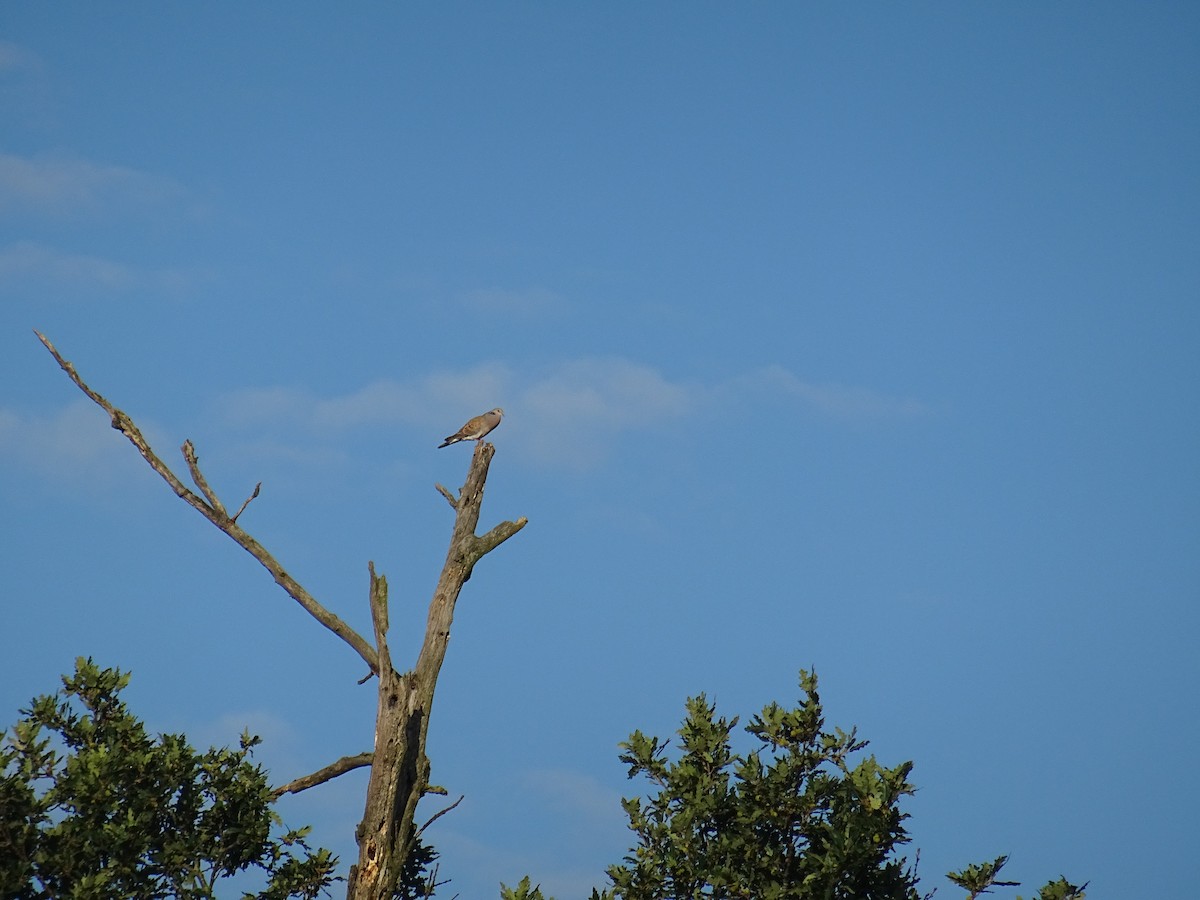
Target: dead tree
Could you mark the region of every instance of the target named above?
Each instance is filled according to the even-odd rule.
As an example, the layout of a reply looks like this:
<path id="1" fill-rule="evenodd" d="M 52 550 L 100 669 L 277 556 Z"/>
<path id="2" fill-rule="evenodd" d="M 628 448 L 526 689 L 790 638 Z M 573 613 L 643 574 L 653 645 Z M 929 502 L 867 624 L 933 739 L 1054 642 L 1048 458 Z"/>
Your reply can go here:
<path id="1" fill-rule="evenodd" d="M 259 493 L 261 482 L 232 516 L 202 474 L 194 446 L 189 439 L 180 447 L 197 495 L 155 453 L 130 417 L 88 386 L 43 334 L 34 332 L 73 382 L 110 416 L 112 427 L 122 433 L 176 494 L 261 563 L 289 596 L 358 654 L 370 670 L 360 683 L 378 677 L 378 697 L 375 744 L 371 751 L 342 758 L 316 772 L 278 787 L 274 794 L 297 793 L 363 766 L 371 766 L 364 816 L 355 832 L 360 854 L 348 877 L 348 900 L 392 900 L 405 863 L 424 827 L 415 827 L 416 803 L 427 793 L 445 791 L 429 786 L 430 764 L 425 752 L 430 713 L 437 679 L 445 657 L 456 601 L 478 560 L 524 527 L 526 518 L 502 522 L 481 536 L 476 534 L 486 477 L 495 449 L 491 443 L 478 442 L 465 483 L 457 496 L 440 484 L 435 486 L 454 510 L 455 520 L 446 560 L 431 601 L 423 644 L 414 667 L 401 673 L 394 666 L 387 640 L 389 626 L 387 580 L 368 562 L 370 581 L 369 597 L 374 642 L 367 640 L 313 597 L 237 520 Z"/>

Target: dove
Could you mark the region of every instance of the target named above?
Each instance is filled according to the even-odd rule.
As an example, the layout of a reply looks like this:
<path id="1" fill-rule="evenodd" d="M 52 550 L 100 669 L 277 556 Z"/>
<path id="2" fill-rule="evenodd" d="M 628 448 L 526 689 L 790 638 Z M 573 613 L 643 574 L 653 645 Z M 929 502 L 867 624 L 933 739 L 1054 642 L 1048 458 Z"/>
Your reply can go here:
<path id="1" fill-rule="evenodd" d="M 499 424 L 504 413 L 502 408 L 496 408 L 488 412 L 470 419 L 458 432 L 445 438 L 444 442 L 437 449 L 443 448 L 451 444 L 466 440 L 473 440 L 480 441 Z"/>

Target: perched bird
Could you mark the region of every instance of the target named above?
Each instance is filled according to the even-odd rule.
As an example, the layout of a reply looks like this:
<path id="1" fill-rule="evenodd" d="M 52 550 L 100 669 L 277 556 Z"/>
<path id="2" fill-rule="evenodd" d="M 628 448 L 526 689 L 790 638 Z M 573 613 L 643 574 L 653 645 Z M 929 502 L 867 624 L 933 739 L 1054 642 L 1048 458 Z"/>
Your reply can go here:
<path id="1" fill-rule="evenodd" d="M 473 440 L 480 441 L 499 424 L 504 414 L 502 408 L 496 408 L 488 412 L 472 418 L 456 433 L 447 437 L 438 449 L 443 448 L 451 444 L 466 440 Z"/>

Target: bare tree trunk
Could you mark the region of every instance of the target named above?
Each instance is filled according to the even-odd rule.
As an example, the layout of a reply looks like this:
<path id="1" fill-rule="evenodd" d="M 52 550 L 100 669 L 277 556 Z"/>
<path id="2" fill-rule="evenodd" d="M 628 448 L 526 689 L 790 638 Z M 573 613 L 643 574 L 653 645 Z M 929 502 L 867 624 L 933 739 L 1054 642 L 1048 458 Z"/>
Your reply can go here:
<path id="1" fill-rule="evenodd" d="M 359 861 L 350 871 L 347 900 L 391 900 L 403 866 L 419 835 L 414 820 L 417 804 L 429 786 L 430 764 L 425 752 L 430 713 L 436 683 L 446 652 L 456 602 L 477 561 L 524 526 L 526 519 L 502 523 L 481 537 L 476 535 L 485 481 L 495 448 L 490 443 L 478 443 L 465 484 L 457 498 L 438 486 L 457 512 L 448 554 L 429 608 L 424 641 L 414 670 L 399 675 L 392 667 L 386 639 L 388 625 L 386 580 L 371 571 L 372 611 L 380 663 L 375 750 L 363 819 L 358 827 Z"/>
<path id="2" fill-rule="evenodd" d="M 406 862 L 420 833 L 413 818 L 422 795 L 434 791 L 429 784 L 430 764 L 425 752 L 429 718 L 437 679 L 444 660 L 457 599 L 475 564 L 486 554 L 522 529 L 528 520 L 504 521 L 480 537 L 476 533 L 486 478 L 495 447 L 478 441 L 464 486 L 457 497 L 441 485 L 435 485 L 455 511 L 455 520 L 446 561 L 430 604 L 424 641 L 414 669 L 401 673 L 394 668 L 387 641 L 388 623 L 387 583 L 370 562 L 370 599 L 375 647 L 305 590 L 257 540 L 236 523 L 251 501 L 259 496 L 260 483 L 232 517 L 202 473 L 194 446 L 186 440 L 181 449 L 191 477 L 200 494 L 193 492 L 156 454 L 131 418 L 86 384 L 74 368 L 41 333 L 35 333 L 73 382 L 110 416 L 113 429 L 120 430 L 173 491 L 260 562 L 282 588 L 314 618 L 352 648 L 379 679 L 375 745 L 373 751 L 344 757 L 313 773 L 274 789 L 275 796 L 302 791 L 362 766 L 371 766 L 364 816 L 356 832 L 359 849 L 359 862 L 350 869 L 347 900 L 392 900 Z"/>

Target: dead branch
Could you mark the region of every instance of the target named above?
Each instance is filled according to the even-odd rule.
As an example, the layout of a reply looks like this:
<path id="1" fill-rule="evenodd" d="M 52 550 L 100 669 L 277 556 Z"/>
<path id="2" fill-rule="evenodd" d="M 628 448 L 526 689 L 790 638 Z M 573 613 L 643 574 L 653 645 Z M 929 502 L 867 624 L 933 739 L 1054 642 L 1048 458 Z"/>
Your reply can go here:
<path id="1" fill-rule="evenodd" d="M 438 482 L 435 485 L 436 490 L 446 498 L 452 508 L 457 509 L 458 505 L 458 501 L 450 491 Z"/>
<path id="2" fill-rule="evenodd" d="M 258 482 L 250 495 L 243 503 L 236 513 L 231 517 L 231 521 L 235 522 L 245 510 L 251 502 L 259 496 L 261 489 L 262 483 Z"/>
<path id="3" fill-rule="evenodd" d="M 392 669 L 392 662 L 387 640 L 387 633 L 390 627 L 389 622 L 387 583 L 386 576 L 376 576 L 373 560 L 368 563 L 370 579 L 369 598 L 377 650 L 378 668 L 380 672 Z"/>
<path id="4" fill-rule="evenodd" d="M 331 764 L 315 772 L 289 782 L 273 790 L 271 795 L 276 799 L 287 793 L 296 793 L 324 783 L 355 769 L 371 765 L 373 753 L 367 752 L 353 756 L 343 757 Z"/>
<path id="5" fill-rule="evenodd" d="M 191 491 L 153 450 L 131 418 L 86 384 L 71 363 L 64 358 L 44 335 L 35 330 L 35 334 L 75 384 L 111 417 L 112 427 L 125 435 L 155 472 L 170 486 L 174 493 L 195 509 L 260 562 L 284 590 L 303 608 L 319 622 L 352 647 L 373 671 L 378 670 L 377 654 L 367 641 L 345 622 L 312 597 L 259 542 L 246 532 L 230 518 L 199 470 L 197 458 L 190 441 L 184 444 L 184 455 L 193 478 L 208 501 Z"/>
<path id="6" fill-rule="evenodd" d="M 425 832 L 425 830 L 437 820 L 457 807 L 464 799 L 466 795 L 460 795 L 460 797 L 453 803 L 439 811 L 427 820 L 416 832 L 418 836 Z"/>
<path id="7" fill-rule="evenodd" d="M 225 508 L 208 483 L 199 468 L 198 459 L 193 444 L 190 439 L 184 441 L 181 450 L 194 482 L 201 491 L 211 507 L 221 516 L 227 516 Z"/>
<path id="8" fill-rule="evenodd" d="M 502 522 L 493 528 L 483 536 L 476 539 L 476 552 L 480 558 L 517 533 L 526 523 L 526 518 L 521 518 L 514 522 Z"/>

